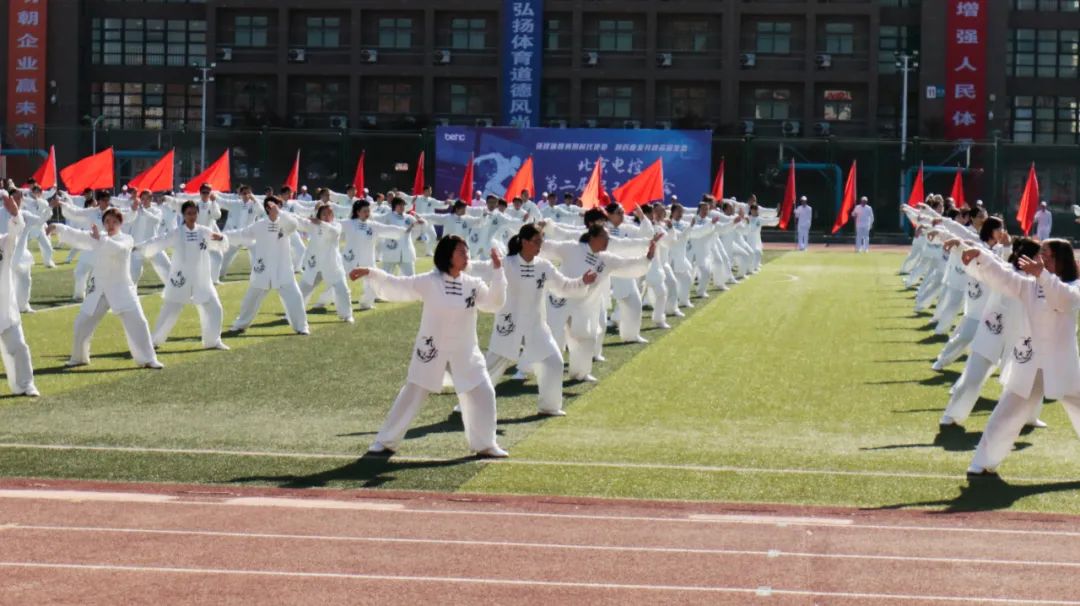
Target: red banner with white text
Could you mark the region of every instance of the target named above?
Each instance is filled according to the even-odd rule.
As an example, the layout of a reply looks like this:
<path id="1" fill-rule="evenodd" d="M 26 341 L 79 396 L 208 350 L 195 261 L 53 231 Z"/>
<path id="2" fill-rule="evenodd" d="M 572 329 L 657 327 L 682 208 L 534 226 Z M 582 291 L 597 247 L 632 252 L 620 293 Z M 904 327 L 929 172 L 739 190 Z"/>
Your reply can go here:
<path id="1" fill-rule="evenodd" d="M 946 0 L 946 59 L 945 114 L 945 134 L 947 139 L 981 139 L 985 137 L 987 123 L 986 102 L 987 8 L 990 0 Z"/>
<path id="2" fill-rule="evenodd" d="M 14 137 L 15 144 L 21 146 L 32 144 L 36 134 L 42 132 L 45 122 L 47 80 L 46 75 L 47 0 L 9 0 L 8 73 L 7 123 L 10 136 Z"/>

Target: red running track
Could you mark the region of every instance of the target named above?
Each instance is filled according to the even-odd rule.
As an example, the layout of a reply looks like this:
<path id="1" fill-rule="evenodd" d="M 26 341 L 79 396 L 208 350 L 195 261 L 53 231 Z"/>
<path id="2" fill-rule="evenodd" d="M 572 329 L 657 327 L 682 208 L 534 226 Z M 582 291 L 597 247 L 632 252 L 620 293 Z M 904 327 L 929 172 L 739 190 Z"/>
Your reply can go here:
<path id="1" fill-rule="evenodd" d="M 357 491 L 257 489 L 209 486 L 143 485 L 0 479 L 0 604 L 409 604 L 783 604 L 876 605 L 969 604 L 1080 604 L 1080 525 L 1075 517 L 1002 513 L 948 514 L 908 511 L 872 512 L 831 508 Z"/>

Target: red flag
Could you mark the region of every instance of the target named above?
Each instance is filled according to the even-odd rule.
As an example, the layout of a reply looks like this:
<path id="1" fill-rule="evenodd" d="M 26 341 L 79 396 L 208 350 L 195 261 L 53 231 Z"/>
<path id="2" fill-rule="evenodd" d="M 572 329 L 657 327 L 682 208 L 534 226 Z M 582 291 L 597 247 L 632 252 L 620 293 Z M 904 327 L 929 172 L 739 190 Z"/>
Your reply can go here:
<path id="1" fill-rule="evenodd" d="M 783 230 L 787 229 L 792 213 L 794 207 L 796 194 L 795 187 L 795 165 L 793 157 L 790 164 L 790 166 L 784 196 L 780 211 L 780 218 L 778 227 Z"/>
<path id="2" fill-rule="evenodd" d="M 283 184 L 285 186 L 289 188 L 292 192 L 297 193 L 299 190 L 299 186 L 298 182 L 299 176 L 300 152 L 298 149 L 294 163 L 290 171 Z"/>
<path id="3" fill-rule="evenodd" d="M 357 196 L 363 198 L 364 194 L 365 181 L 364 176 L 364 167 L 366 151 L 363 150 L 359 158 L 353 182 L 353 185 L 357 191 Z"/>
<path id="4" fill-rule="evenodd" d="M 607 196 L 602 190 L 601 179 L 602 181 L 602 158 L 598 158 L 595 164 L 590 178 L 581 194 L 582 207 L 585 209 L 590 209 L 601 205 L 601 195 Z"/>
<path id="5" fill-rule="evenodd" d="M 533 159 L 530 155 L 518 170 L 508 186 L 506 192 L 506 197 L 510 199 L 514 197 L 520 196 L 522 190 L 527 190 L 530 200 L 535 198 L 535 187 L 533 169 Z"/>
<path id="6" fill-rule="evenodd" d="M 964 195 L 962 175 L 962 170 L 958 166 L 950 196 L 952 197 L 958 209 L 966 208 L 966 201 Z"/>
<path id="7" fill-rule="evenodd" d="M 96 189 L 112 189 L 114 185 L 114 149 L 110 147 L 103 151 L 85 158 L 73 164 L 66 167 L 60 171 L 60 176 L 70 192 L 81 192 L 87 188 Z"/>
<path id="8" fill-rule="evenodd" d="M 1019 223 L 1025 235 L 1029 234 L 1031 229 L 1034 224 L 1034 216 L 1039 206 L 1040 200 L 1039 188 L 1034 161 L 1029 170 L 1026 184 L 1021 197 L 1019 209 L 1016 218 Z"/>
<path id="9" fill-rule="evenodd" d="M 209 184 L 213 190 L 224 192 L 231 190 L 231 177 L 230 170 L 229 151 L 227 150 L 212 164 L 203 172 L 193 177 L 188 181 L 184 190 L 187 193 L 197 193 L 203 184 Z"/>
<path id="10" fill-rule="evenodd" d="M 643 171 L 611 192 L 626 212 L 631 212 L 641 205 L 654 201 L 664 199 L 664 184 L 662 158 L 660 158 Z"/>
<path id="11" fill-rule="evenodd" d="M 907 205 L 914 207 L 925 201 L 923 166 L 921 162 L 918 172 L 907 202 Z"/>
<path id="12" fill-rule="evenodd" d="M 857 178 L 856 161 L 853 161 L 845 185 L 841 208 L 831 233 L 836 234 L 849 220 L 850 214 L 855 205 L 856 199 Z"/>
<path id="13" fill-rule="evenodd" d="M 170 150 L 152 166 L 132 179 L 128 184 L 128 188 L 137 196 L 142 191 L 163 191 L 172 190 L 174 183 L 174 150 Z"/>
<path id="14" fill-rule="evenodd" d="M 725 165 L 725 160 L 722 156 L 717 174 L 714 181 L 711 194 L 718 201 L 723 199 Z"/>
<path id="15" fill-rule="evenodd" d="M 50 146 L 48 157 L 32 176 L 32 179 L 44 190 L 51 189 L 57 185 L 57 172 L 55 152 L 55 146 Z"/>
<path id="16" fill-rule="evenodd" d="M 424 152 L 422 151 L 419 156 L 416 173 L 413 186 L 413 195 L 422 195 L 424 191 Z M 467 199 L 471 199 L 471 196 L 466 198 Z"/>
<path id="17" fill-rule="evenodd" d="M 459 192 L 459 200 L 468 203 L 471 199 L 473 187 L 473 156 L 471 153 L 462 181 Z"/>

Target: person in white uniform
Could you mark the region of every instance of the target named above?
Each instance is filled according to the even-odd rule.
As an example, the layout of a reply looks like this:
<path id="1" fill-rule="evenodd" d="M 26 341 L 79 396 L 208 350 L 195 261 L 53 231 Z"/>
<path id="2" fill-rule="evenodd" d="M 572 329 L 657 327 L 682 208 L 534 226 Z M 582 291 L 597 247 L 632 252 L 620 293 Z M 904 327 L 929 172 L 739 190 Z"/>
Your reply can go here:
<path id="1" fill-rule="evenodd" d="M 20 217 L 23 228 L 15 239 L 11 269 L 13 282 L 12 283 L 18 308 L 21 313 L 35 313 L 30 304 L 33 257 L 28 248 L 28 241 L 33 229 L 42 227 L 47 220 L 47 216 L 43 216 L 32 210 L 35 206 L 26 204 L 27 199 L 22 190 L 16 189 L 9 194 L 5 191 L 0 189 L 10 200 Z M 0 234 L 7 233 L 7 229 L 11 223 L 12 216 L 4 205 L 4 210 L 0 210 Z"/>
<path id="2" fill-rule="evenodd" d="M 1039 210 L 1035 213 L 1034 218 L 1036 237 L 1040 240 L 1045 240 L 1051 238 L 1051 233 L 1053 221 L 1052 213 L 1048 210 L 1048 205 L 1046 201 L 1040 201 Z"/>
<path id="3" fill-rule="evenodd" d="M 301 295 L 306 300 L 320 282 L 326 281 L 328 290 L 333 292 L 336 311 L 339 318 L 348 323 L 354 322 L 351 300 L 351 292 L 347 283 L 339 245 L 343 226 L 335 220 L 333 209 L 328 203 L 320 203 L 315 209 L 314 215 L 307 221 L 298 221 L 298 228 L 308 234 L 308 245 L 305 255 L 305 260 L 300 282 Z"/>
<path id="4" fill-rule="evenodd" d="M 408 235 L 408 230 L 415 228 L 415 223 L 407 228 L 386 224 L 378 221 L 370 220 L 372 212 L 371 205 L 367 200 L 361 199 L 353 203 L 351 218 L 343 223 L 343 233 L 345 241 L 342 257 L 347 271 L 364 267 L 372 267 L 376 265 L 376 250 L 380 240 L 399 240 Z M 359 302 L 359 310 L 373 309 L 375 301 L 375 290 L 365 278 Z"/>
<path id="5" fill-rule="evenodd" d="M 276 290 L 284 308 L 288 322 L 295 332 L 301 335 L 309 335 L 309 330 L 304 301 L 294 275 L 290 236 L 296 232 L 298 220 L 289 213 L 282 212 L 279 207 L 280 199 L 272 196 L 264 199 L 263 205 L 266 216 L 244 229 L 225 232 L 229 240 L 249 247 L 253 259 L 248 289 L 242 302 L 240 312 L 229 332 L 244 332 L 254 320 L 262 302 L 270 290 Z"/>
<path id="6" fill-rule="evenodd" d="M 15 250 L 17 241 L 23 237 L 27 229 L 23 216 L 12 199 L 4 190 L 0 190 L 3 206 L 8 216 L 5 235 L 0 236 L 0 353 L 9 387 L 14 395 L 36 397 L 40 395 L 34 383 L 33 370 L 30 350 L 26 342 L 22 327 L 20 314 L 15 294 L 13 268 L 17 261 Z"/>
<path id="7" fill-rule="evenodd" d="M 222 213 L 217 200 L 217 195 L 213 193 L 211 185 L 205 183 L 200 186 L 197 204 L 199 212 L 197 224 L 207 227 L 214 231 L 220 231 L 217 222 L 221 217 Z M 216 285 L 222 283 L 220 278 L 224 255 L 224 251 L 211 251 L 210 255 L 211 261 L 212 277 Z M 182 204 L 185 200 L 182 198 L 167 196 L 165 200 L 166 205 L 171 206 L 173 210 L 179 212 Z"/>
<path id="8" fill-rule="evenodd" d="M 103 190 L 92 194 L 96 205 L 80 209 L 68 195 L 57 196 L 51 204 L 55 207 L 61 207 L 64 218 L 72 225 L 88 230 L 96 226 L 99 231 L 105 229 L 102 221 L 104 212 L 111 207 L 111 193 Z M 88 278 L 94 264 L 91 250 L 84 250 L 78 256 L 74 273 L 73 298 L 77 303 L 84 300 L 87 292 Z M 79 249 L 72 246 L 72 255 Z"/>
<path id="9" fill-rule="evenodd" d="M 96 328 L 107 312 L 111 310 L 121 319 L 133 359 L 140 367 L 159 369 L 164 367 L 156 358 L 148 325 L 130 273 L 130 258 L 134 244 L 132 238 L 121 231 L 123 216 L 119 209 L 109 207 L 102 215 L 104 232 L 94 223 L 88 232 L 59 224 L 51 224 L 48 229 L 49 233 L 57 232 L 61 242 L 85 251 L 92 251 L 93 262 L 87 284 L 86 297 L 75 320 L 72 353 L 66 367 L 89 365 L 92 336 Z"/>
<path id="10" fill-rule="evenodd" d="M 621 342 L 648 343 L 640 334 L 643 306 L 642 297 L 635 278 L 613 276 L 611 280 L 611 293 L 615 301 L 615 310 L 612 319 L 617 323 Z M 622 205 L 613 202 L 606 207 L 609 224 L 608 235 L 612 240 L 631 239 L 647 242 L 656 232 L 652 222 L 645 216 L 640 207 L 636 208 L 633 213 L 640 223 L 636 225 L 626 222 Z"/>
<path id="11" fill-rule="evenodd" d="M 136 243 L 152 239 L 161 232 L 160 226 L 162 219 L 160 211 L 153 207 L 150 191 L 143 190 L 132 201 L 131 211 L 125 217 L 124 231 L 130 235 Z M 149 260 L 152 267 L 161 282 L 165 284 L 168 280 L 170 265 L 170 260 L 164 251 L 159 251 L 155 255 L 148 257 L 138 254 L 133 254 L 131 267 L 132 279 L 137 284 L 143 273 L 145 261 Z"/>
<path id="12" fill-rule="evenodd" d="M 227 215 L 225 227 L 226 231 L 244 229 L 252 224 L 264 215 L 261 204 L 252 193 L 250 186 L 241 184 L 237 191 L 238 195 L 237 199 L 222 198 L 218 204 L 227 211 Z M 242 247 L 231 243 L 223 255 L 218 281 L 224 280 L 233 261 Z"/>
<path id="13" fill-rule="evenodd" d="M 53 248 L 50 238 L 45 235 L 45 223 L 35 227 L 31 227 L 28 240 L 37 242 L 41 255 L 43 265 L 47 268 L 56 268 L 53 258 Z M 26 209 L 43 217 L 47 220 L 52 217 L 52 210 L 46 198 L 55 195 L 55 189 L 50 189 L 50 195 L 46 196 L 39 185 L 34 184 L 31 188 L 30 200 L 26 201 L 31 205 Z"/>
<path id="14" fill-rule="evenodd" d="M 422 195 L 413 196 L 406 201 L 412 203 L 412 210 L 416 215 L 425 216 L 434 214 L 438 210 L 448 210 L 452 206 L 447 202 L 433 198 L 433 188 L 429 185 L 424 188 Z M 426 256 L 432 256 L 438 238 L 432 222 L 428 222 L 420 229 L 414 230 L 412 235 L 417 240 L 424 242 Z"/>
<path id="15" fill-rule="evenodd" d="M 870 234 L 874 221 L 874 216 L 873 211 L 868 202 L 868 197 L 862 196 L 859 200 L 857 205 L 852 209 L 851 213 L 855 221 L 855 229 L 856 233 L 855 244 L 856 252 L 869 252 L 869 246 Z"/>
<path id="16" fill-rule="evenodd" d="M 809 232 L 811 227 L 813 212 L 806 197 L 802 196 L 799 200 L 798 206 L 794 210 L 797 229 L 797 246 L 798 250 L 803 251 L 807 250 L 809 238 Z"/>
<path id="17" fill-rule="evenodd" d="M 385 224 L 399 227 L 407 230 L 399 239 L 380 239 L 380 253 L 383 271 L 392 274 L 399 272 L 404 276 L 411 276 L 415 274 L 415 266 L 416 254 L 413 242 L 413 230 L 409 229 L 414 224 L 424 224 L 423 219 L 405 215 L 406 201 L 400 197 L 394 197 L 390 205 L 392 211 L 378 218 Z"/>
<path id="18" fill-rule="evenodd" d="M 407 381 L 400 391 L 374 441 L 367 451 L 370 455 L 389 456 L 394 454 L 428 394 L 442 390 L 444 375 L 448 368 L 460 401 L 462 420 L 469 449 L 481 457 L 505 457 L 509 454 L 496 443 L 496 403 L 495 392 L 477 338 L 477 311 L 495 313 L 503 306 L 506 296 L 506 282 L 497 251 L 491 254 L 493 275 L 490 285 L 466 272 L 469 262 L 468 245 L 455 235 L 440 239 L 434 252 L 435 270 L 416 276 L 394 276 L 374 268 L 356 268 L 349 275 L 354 280 L 366 276 L 380 298 L 391 301 L 423 301 L 420 326 L 413 348 Z"/>

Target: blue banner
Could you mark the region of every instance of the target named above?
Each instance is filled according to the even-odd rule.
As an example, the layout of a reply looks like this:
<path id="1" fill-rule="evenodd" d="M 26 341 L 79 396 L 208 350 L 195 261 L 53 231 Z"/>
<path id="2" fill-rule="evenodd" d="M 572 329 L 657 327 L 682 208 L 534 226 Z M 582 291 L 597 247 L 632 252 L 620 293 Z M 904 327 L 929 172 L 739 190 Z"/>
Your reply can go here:
<path id="1" fill-rule="evenodd" d="M 543 37 L 543 0 L 504 0 L 502 7 L 503 21 L 503 47 L 501 55 L 502 65 L 502 124 L 517 127 L 531 127 L 540 124 L 540 90 L 542 67 Z"/>
<path id="2" fill-rule="evenodd" d="M 510 181 L 527 158 L 533 156 L 536 192 L 579 194 L 584 188 L 599 157 L 603 157 L 603 182 L 608 192 L 640 173 L 658 158 L 663 158 L 665 195 L 677 194 L 684 203 L 696 204 L 702 194 L 709 192 L 711 169 L 711 130 L 690 131 L 635 129 L 480 128 L 451 126 L 436 128 L 436 147 L 435 195 L 441 198 L 457 196 L 470 155 L 474 155 L 474 189 L 502 197 Z"/>

